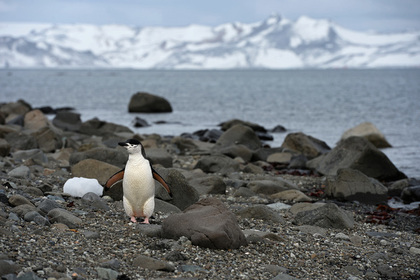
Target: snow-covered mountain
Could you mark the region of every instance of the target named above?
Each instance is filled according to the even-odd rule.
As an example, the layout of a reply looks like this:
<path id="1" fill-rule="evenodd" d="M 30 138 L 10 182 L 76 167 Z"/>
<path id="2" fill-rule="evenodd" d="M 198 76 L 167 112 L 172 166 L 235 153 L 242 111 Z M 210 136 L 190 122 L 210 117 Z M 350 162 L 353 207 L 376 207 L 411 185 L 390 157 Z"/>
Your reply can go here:
<path id="1" fill-rule="evenodd" d="M 275 15 L 263 21 L 249 24 L 235 22 L 223 24 L 215 27 L 196 25 L 181 27 L 135 27 L 120 25 L 107 25 L 65 24 L 61 25 L 41 24 L 0 23 L 0 67 L 110 67 L 148 69 L 220 69 L 243 68 L 270 68 L 275 69 L 311 67 L 316 68 L 369 67 L 420 67 L 420 31 L 389 34 L 378 34 L 358 32 L 346 29 L 326 20 L 317 20 L 302 16 L 294 22 Z"/>

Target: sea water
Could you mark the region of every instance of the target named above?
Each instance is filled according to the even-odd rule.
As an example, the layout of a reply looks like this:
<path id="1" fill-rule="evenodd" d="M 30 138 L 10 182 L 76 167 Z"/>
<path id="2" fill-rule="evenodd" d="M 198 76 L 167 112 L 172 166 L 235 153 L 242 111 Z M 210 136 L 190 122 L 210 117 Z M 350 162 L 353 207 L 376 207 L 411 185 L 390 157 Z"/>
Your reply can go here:
<path id="1" fill-rule="evenodd" d="M 363 122 L 370 121 L 382 132 L 393 147 L 383 150 L 397 167 L 410 177 L 420 177 L 420 69 L 336 69 L 314 70 L 237 70 L 215 71 L 125 70 L 116 69 L 108 70 L 30 70 L 6 69 L 0 71 L 0 102 L 9 102 L 23 99 L 33 106 L 72 107 L 80 114 L 83 121 L 95 118 L 128 126 L 133 130 L 141 134 L 157 133 L 163 135 L 179 135 L 184 132 L 193 132 L 200 129 L 216 128 L 219 123 L 235 118 L 257 123 L 269 129 L 282 124 L 288 131 L 284 133 L 273 133 L 274 141 L 267 143 L 274 147 L 280 146 L 288 132 L 302 132 L 324 141 L 331 147 L 335 147 L 343 132 Z M 139 90 L 165 97 L 173 107 L 173 113 L 157 114 L 136 114 L 128 113 L 128 106 L 131 96 Z M 145 119 L 151 126 L 144 128 L 134 128 L 132 122 L 136 116 Z M 162 120 L 165 124 L 153 124 Z"/>

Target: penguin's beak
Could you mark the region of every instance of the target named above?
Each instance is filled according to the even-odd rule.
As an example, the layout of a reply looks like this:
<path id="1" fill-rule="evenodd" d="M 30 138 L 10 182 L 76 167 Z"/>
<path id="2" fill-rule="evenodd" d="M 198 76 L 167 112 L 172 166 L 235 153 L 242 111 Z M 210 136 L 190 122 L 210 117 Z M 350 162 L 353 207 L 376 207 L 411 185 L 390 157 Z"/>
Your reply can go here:
<path id="1" fill-rule="evenodd" d="M 127 146 L 127 143 L 125 142 L 118 142 L 119 147 L 120 146 L 124 146 L 122 147 Z"/>

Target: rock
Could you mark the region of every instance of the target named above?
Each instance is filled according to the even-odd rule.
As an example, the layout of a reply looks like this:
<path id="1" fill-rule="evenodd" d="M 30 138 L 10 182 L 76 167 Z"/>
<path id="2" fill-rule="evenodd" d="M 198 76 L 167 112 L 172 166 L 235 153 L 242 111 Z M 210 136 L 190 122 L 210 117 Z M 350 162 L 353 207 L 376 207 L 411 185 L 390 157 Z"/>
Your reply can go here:
<path id="1" fill-rule="evenodd" d="M 39 210 L 46 214 L 52 210 L 56 208 L 62 208 L 62 206 L 60 204 L 53 200 L 48 199 L 44 199 L 37 207 Z"/>
<path id="2" fill-rule="evenodd" d="M 109 178 L 114 174 L 121 170 L 121 168 L 116 166 L 99 160 L 93 159 L 88 158 L 80 161 L 71 167 L 71 172 L 74 177 L 92 178 L 97 179 L 100 184 L 104 185 Z"/>
<path id="3" fill-rule="evenodd" d="M 248 188 L 244 187 L 240 187 L 234 192 L 233 196 L 236 197 L 251 197 L 256 195 L 257 194 Z"/>
<path id="4" fill-rule="evenodd" d="M 164 220 L 162 226 L 162 236 L 165 238 L 177 239 L 184 235 L 191 240 L 192 244 L 202 247 L 214 249 L 235 249 L 247 244 L 246 240 L 239 226 L 235 217 L 222 202 L 214 198 L 206 198 L 185 209 L 182 213 L 174 214 Z"/>
<path id="5" fill-rule="evenodd" d="M 13 153 L 12 152 L 12 156 L 15 161 L 26 162 L 30 160 L 37 164 L 42 165 L 46 164 L 48 161 L 48 159 L 42 151 L 38 149 L 30 149 L 28 150 L 17 151 Z"/>
<path id="6" fill-rule="evenodd" d="M 287 164 L 291 161 L 292 157 L 292 154 L 287 152 L 282 152 L 280 153 L 275 153 L 268 156 L 267 161 L 269 163 L 276 163 Z"/>
<path id="7" fill-rule="evenodd" d="M 253 153 L 249 148 L 241 144 L 239 145 L 232 145 L 228 147 L 222 148 L 219 151 L 220 153 L 230 157 L 233 158 L 235 158 L 240 157 L 243 161 L 248 162 L 251 160 Z"/>
<path id="8" fill-rule="evenodd" d="M 34 206 L 30 204 L 21 204 L 11 209 L 11 212 L 16 213 L 18 216 L 23 218 L 24 217 L 26 213 L 33 211 L 37 211 L 37 208 Z"/>
<path id="9" fill-rule="evenodd" d="M 44 127 L 39 129 L 31 135 L 36 139 L 39 149 L 46 153 L 54 152 L 56 150 L 62 147 L 63 147 L 62 137 L 58 131 L 49 127 Z"/>
<path id="10" fill-rule="evenodd" d="M 81 200 L 83 206 L 97 211 L 106 211 L 110 210 L 110 208 L 106 203 L 106 202 L 101 199 L 98 195 L 92 192 L 89 192 L 84 195 L 83 196 Z"/>
<path id="11" fill-rule="evenodd" d="M 379 150 L 372 144 L 364 138 L 352 136 L 346 139 L 341 142 L 332 150 L 328 153 L 307 162 L 307 166 L 314 169 L 320 173 L 326 175 L 336 175 L 338 170 L 344 168 L 351 168 L 360 171 L 369 177 L 377 179 L 381 181 L 394 181 L 406 178 L 406 176 L 396 168 L 386 155 Z"/>
<path id="12" fill-rule="evenodd" d="M 30 171 L 29 167 L 23 165 L 13 169 L 7 173 L 8 176 L 18 178 L 29 178 L 30 172 Z"/>
<path id="13" fill-rule="evenodd" d="M 10 260 L 0 260 L 0 277 L 7 276 L 5 275 L 12 274 L 16 274 L 21 268 L 21 267 Z"/>
<path id="14" fill-rule="evenodd" d="M 310 211 L 323 206 L 325 205 L 325 203 L 321 203 L 319 202 L 317 203 L 312 203 L 314 204 L 308 203 L 297 203 L 290 207 L 289 211 L 292 215 L 296 215 L 301 212 Z"/>
<path id="15" fill-rule="evenodd" d="M 25 150 L 36 149 L 38 148 L 38 144 L 35 138 L 28 134 L 20 132 L 10 132 L 12 133 L 8 133 L 5 137 L 5 140 L 10 144 L 12 152 L 17 151 L 21 151 Z"/>
<path id="16" fill-rule="evenodd" d="M 2 104 L 0 107 L 0 112 L 5 113 L 7 116 L 12 115 L 23 115 L 32 110 L 32 107 L 28 103 L 21 99 L 20 99 L 16 102 L 11 102 L 6 104 Z"/>
<path id="17" fill-rule="evenodd" d="M 55 126 L 65 131 L 79 131 L 82 125 L 81 117 L 80 114 L 74 112 L 66 111 L 58 111 L 52 122 Z"/>
<path id="18" fill-rule="evenodd" d="M 150 126 L 147 121 L 139 117 L 135 117 L 135 118 L 132 123 L 134 127 L 146 127 Z"/>
<path id="19" fill-rule="evenodd" d="M 325 228 L 335 228 L 340 229 L 353 228 L 354 224 L 354 220 L 352 214 L 345 211 L 340 208 L 335 204 L 331 203 L 327 203 L 317 208 L 312 210 L 304 211 L 297 213 L 294 218 L 293 223 L 299 225 L 310 225 L 317 226 Z"/>
<path id="20" fill-rule="evenodd" d="M 222 155 L 211 155 L 209 156 L 204 156 L 200 158 L 194 168 L 198 168 L 202 170 L 203 172 L 208 173 L 220 173 L 227 174 L 239 171 L 239 163 L 232 159 L 232 158 Z"/>
<path id="21" fill-rule="evenodd" d="M 300 191 L 298 190 L 285 190 L 287 191 L 282 191 L 271 195 L 271 198 L 276 199 L 295 202 L 308 202 L 312 201 L 312 199 Z"/>
<path id="22" fill-rule="evenodd" d="M 171 198 L 170 203 L 174 205 L 180 209 L 183 210 L 197 202 L 199 198 L 198 192 L 192 187 L 191 187 L 186 179 L 178 170 L 171 168 L 167 169 L 163 168 L 156 168 L 156 170 L 164 179 L 169 185 L 173 195 L 172 200 Z"/>
<path id="23" fill-rule="evenodd" d="M 420 201 L 420 185 L 416 185 L 418 186 L 411 186 L 403 189 L 402 193 L 401 194 L 401 198 L 403 199 L 404 203 L 409 203 L 413 202 Z"/>
<path id="24" fill-rule="evenodd" d="M 138 92 L 132 96 L 128 106 L 128 112 L 151 113 L 161 113 L 172 112 L 172 108 L 171 105 L 165 98 L 144 92 Z"/>
<path id="25" fill-rule="evenodd" d="M 272 130 L 271 128 L 270 132 L 275 133 L 279 133 L 286 132 L 287 130 L 284 126 L 280 125 L 275 126 Z"/>
<path id="26" fill-rule="evenodd" d="M 227 121 L 220 124 L 219 125 L 223 131 L 226 131 L 236 125 L 241 125 L 249 127 L 254 131 L 267 132 L 267 130 L 263 127 L 255 123 L 244 121 L 237 119 L 234 119 Z"/>
<path id="27" fill-rule="evenodd" d="M 80 225 L 82 224 L 82 220 L 79 218 L 75 216 L 66 210 L 58 208 L 54 208 L 56 209 L 51 210 L 47 215 L 50 220 L 51 223 L 61 223 L 66 225 L 70 228 L 76 228 Z"/>
<path id="28" fill-rule="evenodd" d="M 21 195 L 17 194 L 13 195 L 9 198 L 9 204 L 13 206 L 17 206 L 25 204 L 29 205 L 34 206 L 28 199 Z"/>
<path id="29" fill-rule="evenodd" d="M 325 192 L 326 195 L 340 200 L 353 201 L 358 201 L 363 203 L 375 205 L 379 203 L 383 203 L 387 201 L 388 193 L 388 189 L 378 181 L 365 175 L 360 171 L 348 168 L 346 168 L 337 170 L 337 175 L 334 177 L 328 177 Z"/>
<path id="30" fill-rule="evenodd" d="M 297 189 L 297 187 L 288 181 L 281 178 L 277 178 L 277 180 L 258 180 L 252 181 L 246 186 L 255 193 L 261 194 L 270 195 L 283 191 L 291 189 Z"/>
<path id="31" fill-rule="evenodd" d="M 194 135 L 198 135 L 199 136 L 199 140 L 205 142 L 216 143 L 217 141 L 223 133 L 223 131 L 218 129 L 209 129 L 211 130 L 206 129 L 201 133 L 195 132 Z"/>
<path id="32" fill-rule="evenodd" d="M 264 161 L 266 162 L 269 156 L 273 154 L 280 153 L 282 153 L 284 149 L 279 147 L 277 148 L 262 148 L 255 150 L 252 158 L 253 161 Z"/>
<path id="33" fill-rule="evenodd" d="M 24 220 L 28 222 L 30 222 L 32 221 L 39 225 L 46 226 L 50 226 L 50 222 L 44 217 L 39 213 L 36 211 L 29 211 L 31 212 L 27 212 L 24 216 Z"/>
<path id="34" fill-rule="evenodd" d="M 172 167 L 173 163 L 172 162 L 172 156 L 166 151 L 162 149 L 156 148 L 151 148 L 146 150 L 146 153 L 147 157 L 153 165 L 158 164 L 162 165 L 164 167 L 168 168 Z"/>
<path id="35" fill-rule="evenodd" d="M 153 270 L 166 271 L 171 272 L 175 271 L 175 267 L 171 264 L 165 261 L 160 260 L 146 256 L 138 255 L 133 261 L 133 266 L 138 266 L 146 269 Z"/>
<path id="36" fill-rule="evenodd" d="M 299 132 L 300 133 L 292 133 L 287 135 L 283 142 L 281 146 L 282 148 L 291 150 L 302 154 L 308 158 L 314 158 L 331 150 L 331 148 L 324 142 L 311 136 L 307 135 L 303 133 Z"/>
<path id="37" fill-rule="evenodd" d="M 99 267 L 97 267 L 96 270 L 98 274 L 98 278 L 100 279 L 107 280 L 113 280 L 118 279 L 118 277 L 119 273 L 116 271 L 111 269 Z"/>
<path id="38" fill-rule="evenodd" d="M 277 212 L 271 208 L 265 205 L 256 205 L 248 207 L 239 210 L 235 213 L 242 218 L 250 218 L 263 220 L 267 222 L 271 222 L 275 223 L 284 224 L 285 222 L 284 218 L 277 213 L 279 212 Z"/>
<path id="39" fill-rule="evenodd" d="M 409 179 L 402 179 L 391 183 L 388 187 L 388 195 L 391 196 L 401 196 L 401 194 L 404 189 L 405 188 L 410 186 L 410 184 Z"/>
<path id="40" fill-rule="evenodd" d="M 195 188 L 198 192 L 199 195 L 208 194 L 225 194 L 226 192 L 226 185 L 224 181 L 218 176 L 212 175 L 205 175 L 205 176 L 193 178 L 194 179 L 189 180 L 190 185 Z"/>
<path id="41" fill-rule="evenodd" d="M 24 129 L 31 130 L 35 131 L 39 129 L 48 127 L 48 120 L 45 116 L 40 110 L 36 109 L 26 113 L 24 117 Z"/>
<path id="42" fill-rule="evenodd" d="M 171 139 L 171 143 L 175 145 L 180 150 L 181 154 L 185 154 L 186 152 L 190 152 L 195 150 L 199 148 L 198 147 L 195 143 L 194 140 L 187 138 L 178 136 Z"/>
<path id="43" fill-rule="evenodd" d="M 80 132 L 84 134 L 108 137 L 118 135 L 119 133 L 123 133 L 134 134 L 132 130 L 125 126 L 99 120 L 98 118 L 93 118 L 93 119 L 83 122 L 80 128 Z"/>
<path id="44" fill-rule="evenodd" d="M 160 199 L 155 198 L 155 212 L 161 212 L 166 214 L 179 213 L 182 211 L 179 208 L 172 204 L 168 202 L 164 201 Z"/>
<path id="45" fill-rule="evenodd" d="M 221 136 L 217 141 L 213 150 L 217 151 L 223 148 L 229 147 L 229 146 L 242 144 L 243 145 L 251 150 L 255 150 L 261 147 L 262 145 L 260 140 L 254 131 L 250 127 L 243 125 L 239 124 L 230 128 L 225 132 Z"/>
<path id="46" fill-rule="evenodd" d="M 353 136 L 364 137 L 376 147 L 379 148 L 385 148 L 392 147 L 386 139 L 385 137 L 379 130 L 375 125 L 369 122 L 364 122 L 344 132 L 340 140 L 341 141 L 348 138 Z"/>
<path id="47" fill-rule="evenodd" d="M 4 139 L 0 138 L 0 157 L 5 157 L 9 155 L 11 148 L 10 144 Z"/>
<path id="48" fill-rule="evenodd" d="M 125 151 L 120 149 L 102 148 L 98 147 L 98 148 L 89 149 L 89 150 L 81 152 L 77 152 L 73 153 L 70 157 L 70 165 L 74 165 L 83 160 L 88 159 L 93 159 L 104 162 L 123 168 L 128 160 L 128 155 Z"/>

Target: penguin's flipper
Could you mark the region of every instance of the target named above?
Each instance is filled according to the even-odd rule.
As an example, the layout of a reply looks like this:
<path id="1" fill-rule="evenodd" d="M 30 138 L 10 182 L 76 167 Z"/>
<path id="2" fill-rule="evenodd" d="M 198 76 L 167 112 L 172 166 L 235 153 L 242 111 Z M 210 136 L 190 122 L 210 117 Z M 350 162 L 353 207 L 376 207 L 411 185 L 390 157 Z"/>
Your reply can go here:
<path id="1" fill-rule="evenodd" d="M 110 177 L 107 181 L 104 186 L 109 189 L 109 188 L 113 187 L 116 184 L 122 181 L 124 176 L 124 169 L 122 169 Z"/>
<path id="2" fill-rule="evenodd" d="M 171 197 L 173 196 L 171 191 L 168 185 L 164 179 L 153 169 L 153 166 L 152 169 L 153 178 L 158 181 L 158 182 L 162 184 L 162 185 L 166 190 Z"/>

